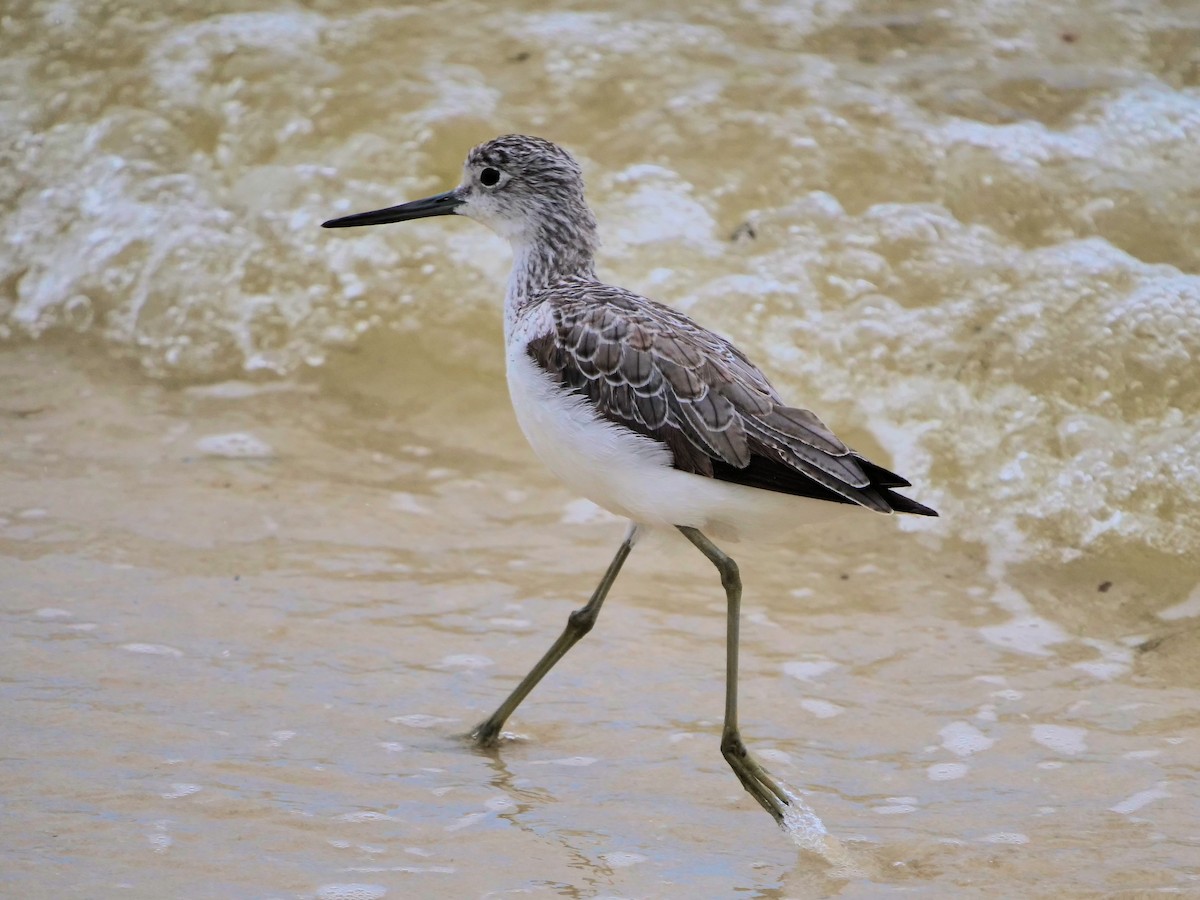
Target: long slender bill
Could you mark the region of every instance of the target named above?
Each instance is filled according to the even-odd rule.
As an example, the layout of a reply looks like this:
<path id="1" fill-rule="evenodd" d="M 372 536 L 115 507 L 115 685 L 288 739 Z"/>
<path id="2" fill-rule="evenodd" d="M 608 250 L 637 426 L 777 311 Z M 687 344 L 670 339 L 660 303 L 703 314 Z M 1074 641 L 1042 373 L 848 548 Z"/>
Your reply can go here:
<path id="1" fill-rule="evenodd" d="M 455 214 L 457 208 L 462 205 L 463 200 L 452 190 L 426 198 L 383 209 L 355 214 L 326 221 L 321 226 L 327 228 L 339 228 L 383 224 L 429 217 Z"/>

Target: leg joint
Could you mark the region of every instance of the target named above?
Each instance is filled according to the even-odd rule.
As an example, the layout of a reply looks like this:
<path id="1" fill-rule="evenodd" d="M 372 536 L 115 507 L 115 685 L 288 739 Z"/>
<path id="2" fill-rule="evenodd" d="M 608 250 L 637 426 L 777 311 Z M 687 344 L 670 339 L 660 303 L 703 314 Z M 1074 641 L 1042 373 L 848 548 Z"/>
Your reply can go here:
<path id="1" fill-rule="evenodd" d="M 716 564 L 721 577 L 722 585 L 727 591 L 735 587 L 739 587 L 741 583 L 739 569 L 735 561 L 731 558 L 727 556 Z"/>
<path id="2" fill-rule="evenodd" d="M 749 755 L 737 729 L 727 729 L 722 733 L 721 747 L 721 751 L 723 755 L 727 760 L 732 758 L 743 759 Z"/>
<path id="3" fill-rule="evenodd" d="M 581 637 L 589 633 L 592 629 L 595 623 L 597 617 L 596 610 L 585 607 L 572 611 L 568 617 L 568 628 L 574 633 Z"/>
<path id="4" fill-rule="evenodd" d="M 702 552 L 717 569 L 721 577 L 722 584 L 727 593 L 741 586 L 739 569 L 735 561 L 722 551 L 699 531 L 693 527 L 685 526 L 677 526 L 687 539 Z"/>

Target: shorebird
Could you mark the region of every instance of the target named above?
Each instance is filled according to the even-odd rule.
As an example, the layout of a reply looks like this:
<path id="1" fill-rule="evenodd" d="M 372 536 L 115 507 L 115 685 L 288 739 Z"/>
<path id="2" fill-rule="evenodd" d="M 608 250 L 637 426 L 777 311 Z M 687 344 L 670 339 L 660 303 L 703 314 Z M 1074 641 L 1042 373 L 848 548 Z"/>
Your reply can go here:
<path id="1" fill-rule="evenodd" d="M 855 510 L 937 516 L 935 511 L 894 491 L 911 483 L 849 449 L 813 412 L 787 405 L 758 368 L 729 341 L 670 307 L 598 280 L 593 267 L 598 227 L 585 199 L 581 168 L 568 152 L 544 138 L 506 134 L 471 149 L 458 187 L 436 196 L 323 222 L 329 228 L 375 225 L 443 215 L 466 215 L 508 239 L 514 254 L 504 307 L 507 382 L 518 423 L 538 457 L 572 490 L 631 522 L 621 544 L 587 604 L 570 614 L 565 630 L 502 704 L 469 735 L 480 746 L 495 745 L 507 719 L 550 669 L 593 627 L 604 600 L 644 528 L 677 528 L 718 570 L 727 598 L 726 694 L 721 751 L 743 786 L 781 825 L 793 799 L 745 748 L 737 722 L 738 636 L 741 582 L 737 563 L 706 535 L 731 540 L 778 535 L 802 524 L 820 524 L 836 512 Z"/>

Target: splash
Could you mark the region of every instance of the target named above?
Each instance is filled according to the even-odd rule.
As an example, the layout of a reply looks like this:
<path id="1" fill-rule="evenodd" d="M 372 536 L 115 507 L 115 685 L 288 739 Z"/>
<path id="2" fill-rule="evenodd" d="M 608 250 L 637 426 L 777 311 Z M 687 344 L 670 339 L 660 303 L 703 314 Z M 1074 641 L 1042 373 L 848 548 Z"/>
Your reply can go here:
<path id="1" fill-rule="evenodd" d="M 829 833 L 813 809 L 800 797 L 785 786 L 779 785 L 790 801 L 785 809 L 781 828 L 799 848 L 822 858 L 831 868 L 830 876 L 837 878 L 849 879 L 865 877 L 865 871 L 843 843 Z"/>

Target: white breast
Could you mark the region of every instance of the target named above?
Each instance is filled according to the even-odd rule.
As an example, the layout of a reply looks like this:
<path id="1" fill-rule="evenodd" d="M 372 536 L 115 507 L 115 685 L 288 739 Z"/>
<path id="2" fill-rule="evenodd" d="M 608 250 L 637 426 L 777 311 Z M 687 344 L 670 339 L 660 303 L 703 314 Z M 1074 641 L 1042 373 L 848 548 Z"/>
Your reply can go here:
<path id="1" fill-rule="evenodd" d="M 514 349 L 509 356 L 507 368 L 509 391 L 519 424 L 535 452 L 548 468 L 574 491 L 620 515 L 638 519 L 648 511 L 638 499 L 641 494 L 671 468 L 671 454 L 663 444 L 598 417 L 585 397 L 563 387 L 522 350 Z"/>

